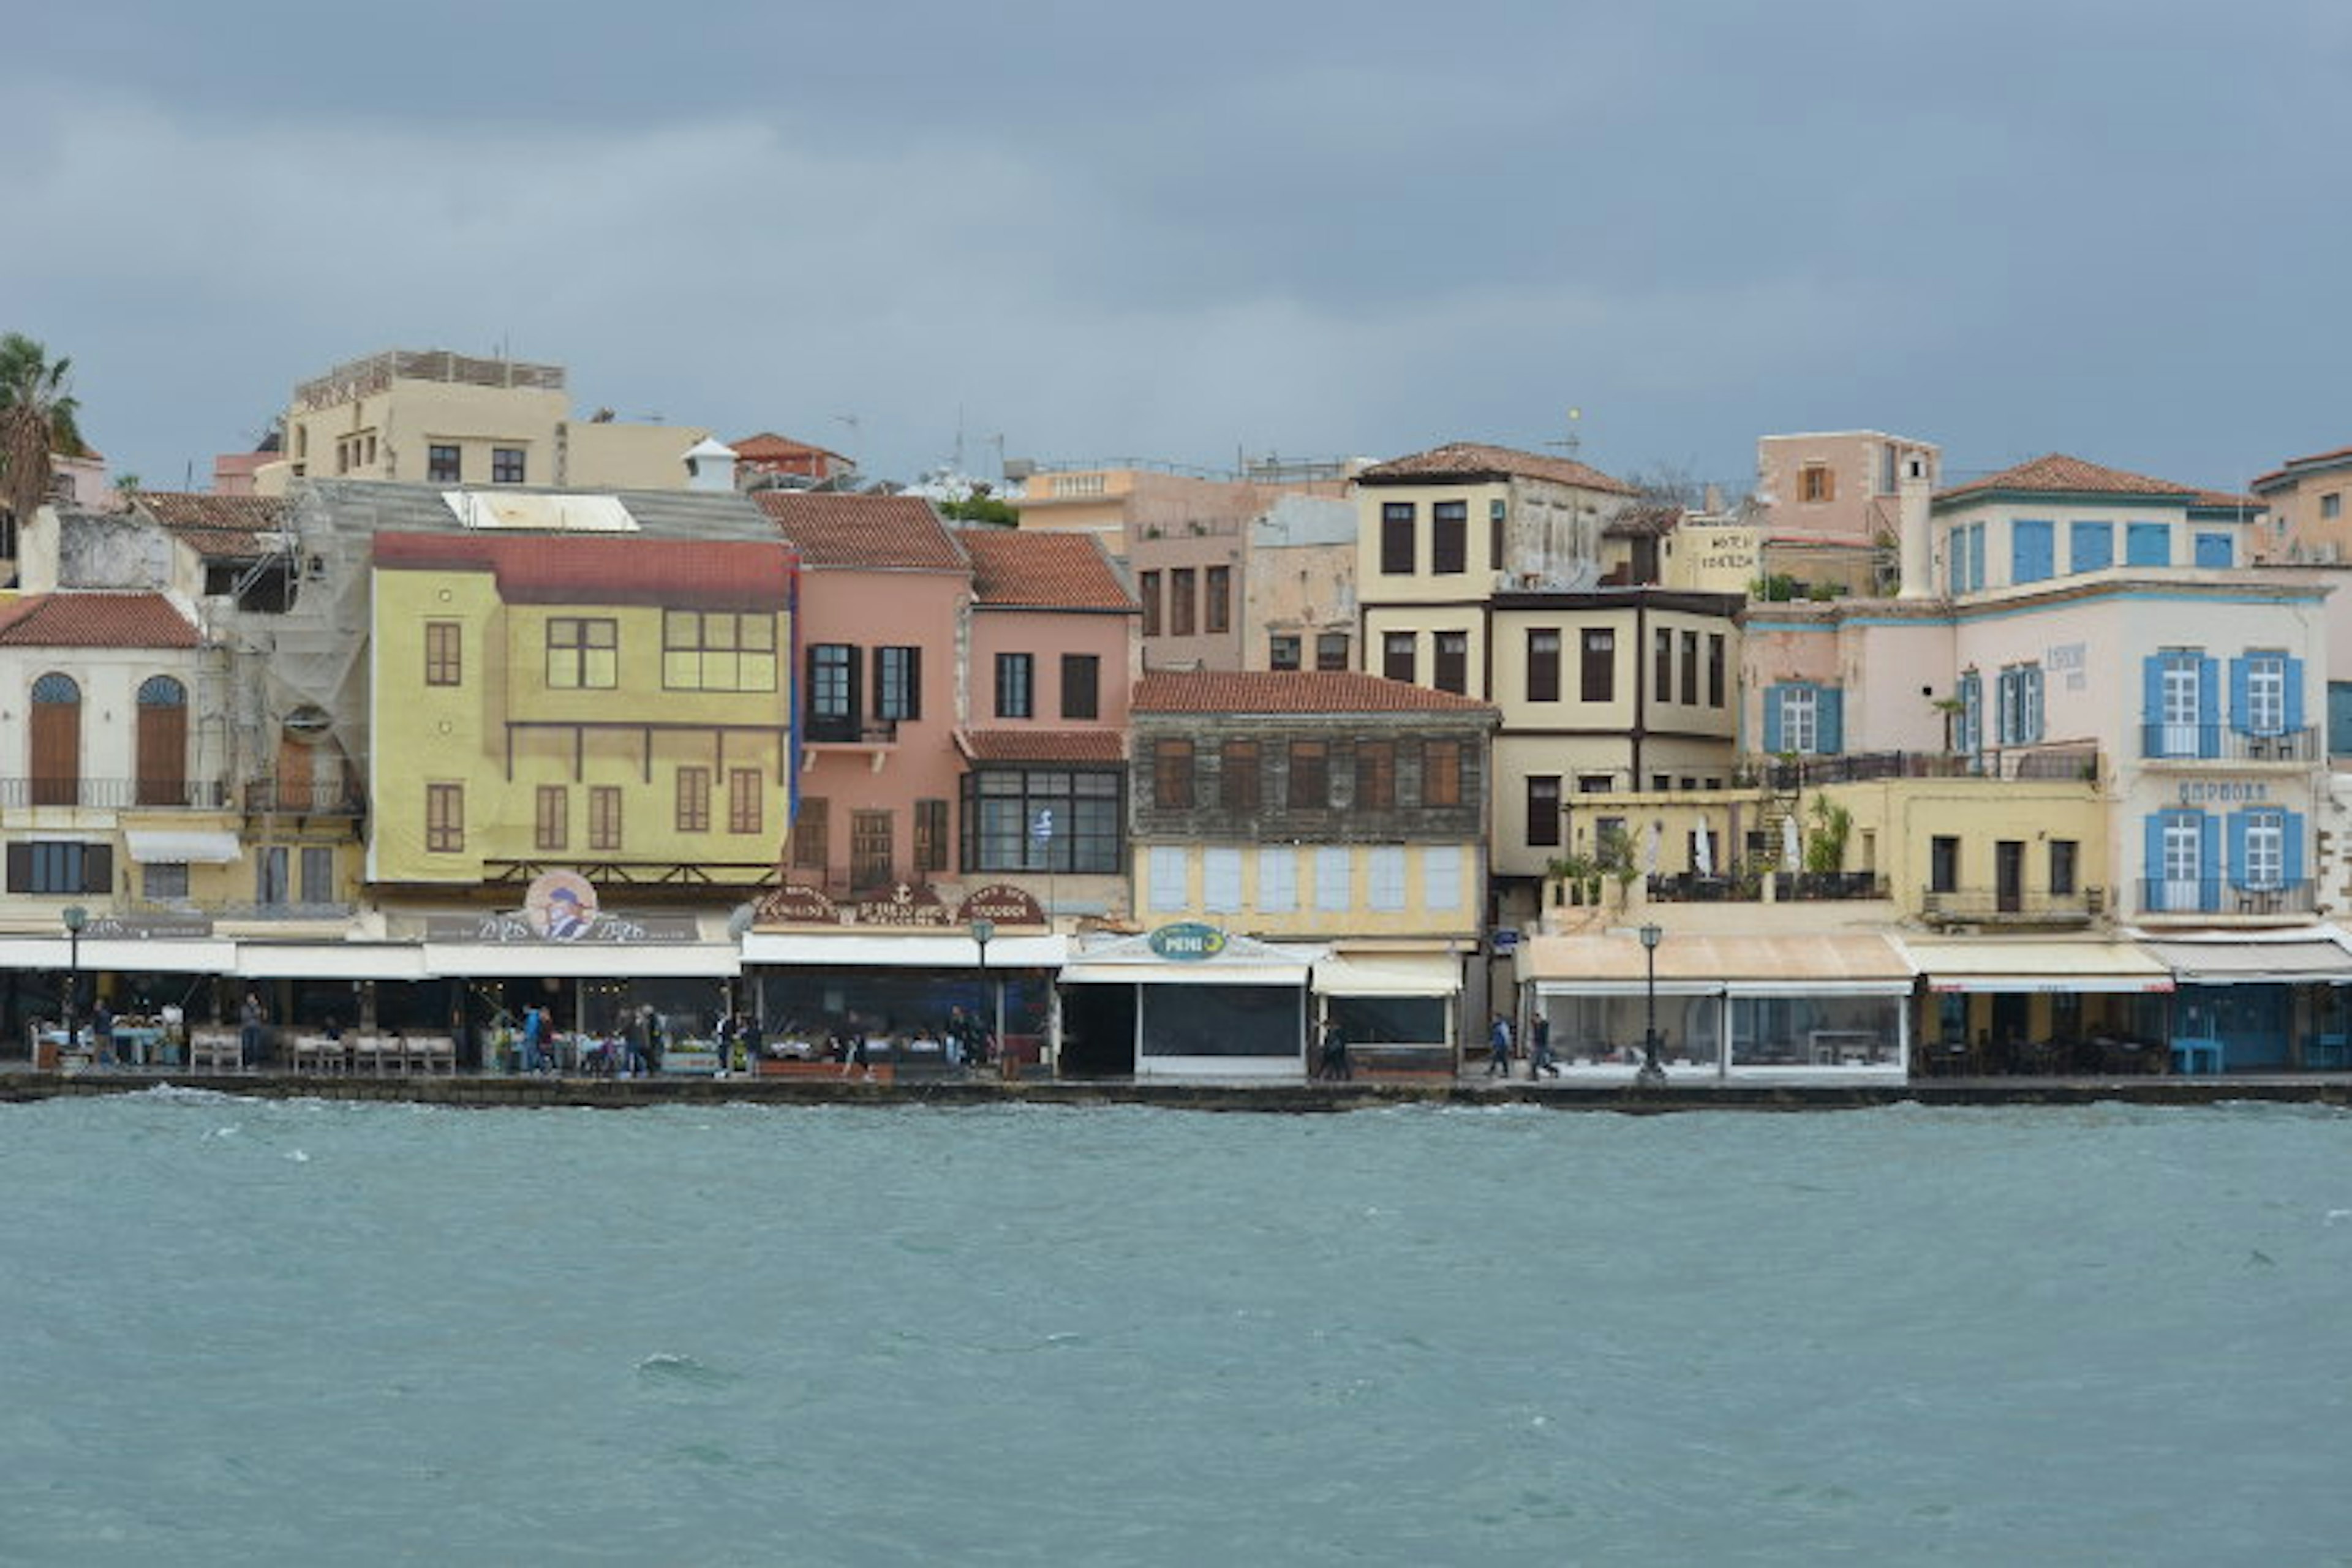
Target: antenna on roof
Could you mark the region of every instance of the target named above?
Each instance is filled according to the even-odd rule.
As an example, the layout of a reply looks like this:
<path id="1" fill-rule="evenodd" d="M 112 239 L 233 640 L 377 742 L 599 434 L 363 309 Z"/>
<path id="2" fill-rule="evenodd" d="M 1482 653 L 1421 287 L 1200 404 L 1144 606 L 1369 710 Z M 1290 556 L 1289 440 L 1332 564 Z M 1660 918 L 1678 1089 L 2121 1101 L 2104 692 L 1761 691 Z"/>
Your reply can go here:
<path id="1" fill-rule="evenodd" d="M 1545 445 L 1563 450 L 1572 461 L 1577 459 L 1580 449 L 1580 436 L 1578 424 L 1582 415 L 1580 407 L 1570 407 L 1567 412 L 1567 425 L 1564 438 L 1545 443 Z"/>

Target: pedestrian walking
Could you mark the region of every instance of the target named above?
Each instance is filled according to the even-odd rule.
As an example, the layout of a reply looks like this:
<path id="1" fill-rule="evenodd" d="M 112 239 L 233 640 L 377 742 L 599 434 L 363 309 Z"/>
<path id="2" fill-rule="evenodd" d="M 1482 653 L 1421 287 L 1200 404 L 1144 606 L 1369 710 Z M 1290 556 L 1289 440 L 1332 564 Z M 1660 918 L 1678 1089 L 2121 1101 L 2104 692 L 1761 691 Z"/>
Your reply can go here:
<path id="1" fill-rule="evenodd" d="M 241 1065 L 249 1068 L 258 1066 L 262 1050 L 265 1014 L 257 994 L 249 990 L 239 1010 Z"/>
<path id="2" fill-rule="evenodd" d="M 1347 1037 L 1340 1024 L 1334 1020 L 1328 1023 L 1323 1035 L 1318 1076 L 1326 1079 L 1347 1080 L 1353 1077 Z"/>
<path id="3" fill-rule="evenodd" d="M 1547 1014 L 1538 1013 L 1530 1026 L 1531 1065 L 1531 1078 L 1560 1076 L 1560 1068 L 1551 1050 L 1549 1020 Z"/>
<path id="4" fill-rule="evenodd" d="M 1497 1013 L 1493 1018 L 1489 1035 L 1490 1057 L 1486 1076 L 1509 1078 L 1512 1048 L 1511 1028 L 1507 1018 Z"/>

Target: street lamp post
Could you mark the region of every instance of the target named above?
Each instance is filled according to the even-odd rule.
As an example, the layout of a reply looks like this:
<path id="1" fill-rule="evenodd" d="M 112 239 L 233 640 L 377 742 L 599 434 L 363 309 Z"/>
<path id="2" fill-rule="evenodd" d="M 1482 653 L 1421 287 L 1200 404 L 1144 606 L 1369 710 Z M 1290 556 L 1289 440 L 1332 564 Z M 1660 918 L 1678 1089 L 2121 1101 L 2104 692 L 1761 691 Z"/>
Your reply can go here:
<path id="1" fill-rule="evenodd" d="M 65 1038 L 61 1052 L 72 1052 L 77 1045 L 75 1011 L 79 984 L 79 939 L 88 921 L 88 910 L 77 904 L 62 910 L 62 920 L 68 937 L 69 957 L 68 977 L 61 1005 Z"/>
<path id="2" fill-rule="evenodd" d="M 1655 923 L 1646 923 L 1639 929 L 1639 938 L 1645 953 L 1645 1022 L 1643 1063 L 1637 1074 L 1636 1083 L 1644 1087 L 1663 1086 L 1666 1077 L 1659 1059 L 1659 1037 L 1656 1025 L 1655 952 L 1664 932 Z"/>
<path id="3" fill-rule="evenodd" d="M 987 947 L 995 933 L 994 922 L 985 918 L 976 918 L 971 921 L 969 929 L 977 949 L 983 1005 L 987 1006 L 990 995 L 990 984 L 986 958 Z M 999 992 L 992 1011 L 996 1026 L 994 1039 L 1001 1064 L 1003 1047 L 1001 1030 L 1002 1016 L 1001 995 Z"/>

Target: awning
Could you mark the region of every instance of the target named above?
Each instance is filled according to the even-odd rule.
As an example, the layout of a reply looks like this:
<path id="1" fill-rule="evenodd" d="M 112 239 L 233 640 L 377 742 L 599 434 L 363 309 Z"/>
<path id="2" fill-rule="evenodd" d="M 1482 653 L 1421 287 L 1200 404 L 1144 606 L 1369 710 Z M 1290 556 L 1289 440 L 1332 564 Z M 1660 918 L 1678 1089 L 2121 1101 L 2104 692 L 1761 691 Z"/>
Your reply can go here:
<path id="1" fill-rule="evenodd" d="M 172 863 L 229 864 L 240 860 L 243 847 L 236 832 L 187 830 L 128 829 L 123 833 L 130 859 L 141 864 Z"/>
<path id="2" fill-rule="evenodd" d="M 432 974 L 472 978 L 728 978 L 740 973 L 740 952 L 734 943 L 627 943 L 588 942 L 547 942 L 502 943 L 425 943 L 424 967 Z"/>
<path id="3" fill-rule="evenodd" d="M 2134 943 L 2087 939 L 1941 941 L 1904 938 L 1900 943 L 1933 993 L 2141 994 L 2171 992 L 2174 988 L 2171 971 Z"/>
<path id="4" fill-rule="evenodd" d="M 1654 951 L 1655 990 L 1661 995 L 1724 993 L 1747 995 L 1903 994 L 1912 990 L 1914 971 L 1891 941 L 1874 933 L 1742 938 L 1668 931 Z M 1594 935 L 1536 937 L 1521 945 L 1520 973 L 1535 983 L 1538 995 L 1641 994 L 1651 987 L 1649 957 L 1633 931 L 1626 930 Z"/>
<path id="5" fill-rule="evenodd" d="M 1078 963 L 1063 968 L 1058 977 L 1063 984 L 1222 984 L 1302 987 L 1308 980 L 1309 967 L 1306 963 L 1225 963 L 1211 961 L 1200 963 L 1171 962 L 1151 963 L 1126 962 Z"/>
<path id="6" fill-rule="evenodd" d="M 2330 983 L 2352 983 L 2352 954 L 2332 937 L 2314 936 L 2286 941 L 2231 941 L 2210 942 L 2145 940 L 2139 944 L 2158 962 L 2168 967 L 2180 983 L 2204 984 Z"/>
<path id="7" fill-rule="evenodd" d="M 753 931 L 742 938 L 741 957 L 743 964 L 790 967 L 918 967 L 942 970 L 972 970 L 980 967 L 980 947 L 968 934 L 930 932 L 897 936 Z M 1066 958 L 1067 938 L 1057 934 L 994 937 L 986 946 L 986 966 L 991 969 L 1055 968 Z"/>
<path id="8" fill-rule="evenodd" d="M 1392 953 L 1319 960 L 1313 967 L 1313 990 L 1323 995 L 1363 995 L 1452 996 L 1461 992 L 1463 976 L 1460 960 L 1454 955 Z"/>
<path id="9" fill-rule="evenodd" d="M 209 938 L 128 940 L 117 939 L 86 939 L 79 942 L 78 956 L 67 938 L 61 937 L 0 938 L 0 970 L 64 971 L 74 962 L 83 973 L 234 973 L 236 952 L 234 942 Z"/>
<path id="10" fill-rule="evenodd" d="M 424 948 L 419 944 L 341 942 L 245 942 L 237 945 L 236 973 L 252 979 L 302 979 L 395 981 L 416 981 L 434 977 L 426 966 Z"/>

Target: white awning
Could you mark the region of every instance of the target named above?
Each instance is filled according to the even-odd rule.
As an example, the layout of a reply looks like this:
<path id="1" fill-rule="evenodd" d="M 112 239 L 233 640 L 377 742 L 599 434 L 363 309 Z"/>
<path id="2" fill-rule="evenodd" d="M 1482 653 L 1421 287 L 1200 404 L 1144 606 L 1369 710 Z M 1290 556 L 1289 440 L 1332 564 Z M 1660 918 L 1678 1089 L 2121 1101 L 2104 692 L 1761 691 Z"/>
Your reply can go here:
<path id="1" fill-rule="evenodd" d="M 418 944 L 340 942 L 247 942 L 237 944 L 236 973 L 253 979 L 305 979 L 394 981 L 417 981 L 434 977 L 426 966 L 424 948 Z"/>
<path id="2" fill-rule="evenodd" d="M 78 957 L 67 938 L 59 937 L 0 938 L 0 970 L 63 971 L 75 962 L 84 973 L 234 973 L 236 950 L 233 942 L 208 938 L 128 940 L 117 939 L 86 939 L 79 943 Z"/>
<path id="3" fill-rule="evenodd" d="M 2197 984 L 2352 983 L 2352 955 L 2334 939 L 2312 936 L 2304 940 L 2210 942 L 2145 941 L 2140 944 L 2158 962 L 2168 967 L 2181 983 Z"/>
<path id="4" fill-rule="evenodd" d="M 2091 939 L 1979 940 L 1932 940 L 1904 938 L 1900 943 L 1933 993 L 2066 994 L 2162 994 L 2175 989 L 2169 970 L 2134 943 Z"/>
<path id="5" fill-rule="evenodd" d="M 1063 984 L 1201 984 L 1303 986 L 1308 979 L 1309 966 L 1303 963 L 1227 963 L 1214 961 L 1203 963 L 1079 963 L 1064 967 L 1058 977 Z"/>
<path id="6" fill-rule="evenodd" d="M 1657 994 L 1807 995 L 1906 994 L 1914 984 L 1911 966 L 1888 940 L 1876 934 L 1799 935 L 1780 937 L 1736 937 L 1668 931 L 1651 955 L 1630 931 L 1592 935 L 1538 937 L 1522 945 L 1520 973 L 1534 981 L 1538 995 L 1635 994 L 1648 991 L 1654 967 Z"/>
<path id="7" fill-rule="evenodd" d="M 741 953 L 743 964 L 787 967 L 916 967 L 944 970 L 971 970 L 980 967 L 980 947 L 968 934 L 930 932 L 897 936 L 761 931 L 753 931 L 743 936 Z M 1067 956 L 1067 938 L 1055 934 L 994 937 L 986 946 L 986 964 L 990 969 L 1058 968 Z"/>
<path id="8" fill-rule="evenodd" d="M 425 943 L 423 951 L 425 969 L 435 975 L 473 978 L 726 978 L 740 974 L 740 956 L 734 943 L 625 943 L 583 942 L 499 943 Z"/>
<path id="9" fill-rule="evenodd" d="M 1462 969 L 1459 958 L 1443 953 L 1418 954 L 1392 953 L 1319 960 L 1313 967 L 1313 988 L 1318 994 L 1331 995 L 1374 995 L 1446 996 L 1458 994 L 1462 987 Z"/>
<path id="10" fill-rule="evenodd" d="M 235 832 L 190 830 L 128 829 L 123 833 L 130 859 L 140 864 L 173 863 L 228 864 L 240 860 L 242 854 L 241 841 Z"/>

